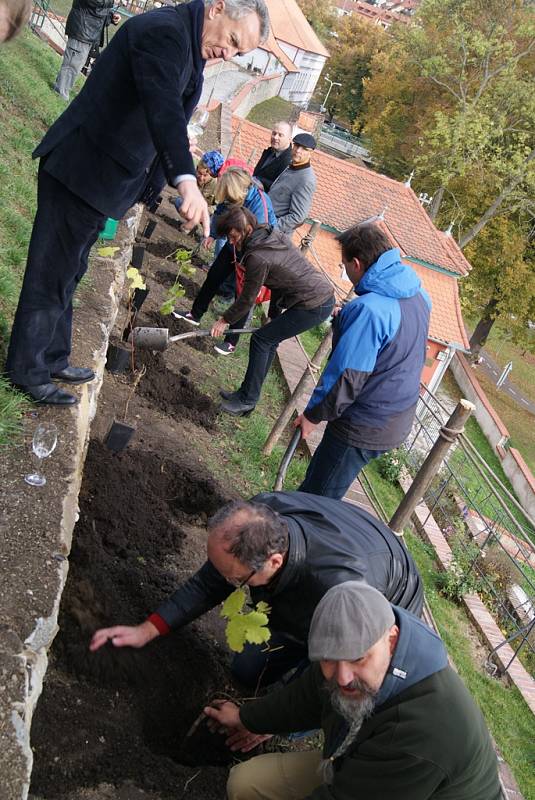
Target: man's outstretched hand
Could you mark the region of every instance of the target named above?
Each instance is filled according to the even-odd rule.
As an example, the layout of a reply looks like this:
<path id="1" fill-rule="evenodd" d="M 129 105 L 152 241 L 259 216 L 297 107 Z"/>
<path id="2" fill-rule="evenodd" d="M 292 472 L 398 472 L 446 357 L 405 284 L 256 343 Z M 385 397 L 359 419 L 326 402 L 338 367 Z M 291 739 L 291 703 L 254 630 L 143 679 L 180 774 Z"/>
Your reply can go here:
<path id="1" fill-rule="evenodd" d="M 261 743 L 271 738 L 271 735 L 265 735 L 255 734 L 246 729 L 241 722 L 239 715 L 239 707 L 235 704 L 229 701 L 219 700 L 215 700 L 213 704 L 204 708 L 204 713 L 209 719 L 208 725 L 213 732 L 228 733 L 226 743 L 232 751 L 248 752 L 256 747 Z"/>
<path id="2" fill-rule="evenodd" d="M 210 231 L 210 221 L 207 203 L 194 180 L 185 180 L 177 184 L 177 189 L 183 200 L 179 210 L 180 215 L 186 220 L 183 226 L 185 230 L 193 230 L 198 224 L 202 225 L 204 237 L 209 237 Z"/>
<path id="3" fill-rule="evenodd" d="M 115 626 L 108 628 L 100 629 L 95 632 L 90 642 L 89 649 L 93 652 L 97 650 L 107 642 L 110 641 L 114 647 L 128 647 L 141 648 L 160 634 L 157 629 L 150 621 L 146 621 L 138 626 Z"/>

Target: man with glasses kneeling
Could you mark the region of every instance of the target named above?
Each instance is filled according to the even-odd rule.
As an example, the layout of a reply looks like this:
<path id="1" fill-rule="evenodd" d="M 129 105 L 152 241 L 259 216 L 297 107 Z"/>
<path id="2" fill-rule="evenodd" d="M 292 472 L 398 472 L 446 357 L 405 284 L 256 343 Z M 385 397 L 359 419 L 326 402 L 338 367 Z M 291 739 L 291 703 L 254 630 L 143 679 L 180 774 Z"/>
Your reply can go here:
<path id="1" fill-rule="evenodd" d="M 233 501 L 218 511 L 208 522 L 207 561 L 142 623 L 136 626 L 116 626 L 95 631 L 89 649 L 96 651 L 109 640 L 116 647 L 142 647 L 155 638 L 187 624 L 225 600 L 236 587 L 248 585 L 253 605 L 263 600 L 270 606 L 269 623 L 271 634 L 269 645 L 246 645 L 242 653 L 235 655 L 232 665 L 233 676 L 241 683 L 252 688 L 273 683 L 292 671 L 300 672 L 308 665 L 307 640 L 312 615 L 321 598 L 332 586 L 349 581 L 364 581 L 379 590 L 389 601 L 419 616 L 422 608 L 423 592 L 419 574 L 411 557 L 401 542 L 387 526 L 357 506 L 341 501 L 298 492 L 276 492 L 257 495 L 250 502 Z"/>

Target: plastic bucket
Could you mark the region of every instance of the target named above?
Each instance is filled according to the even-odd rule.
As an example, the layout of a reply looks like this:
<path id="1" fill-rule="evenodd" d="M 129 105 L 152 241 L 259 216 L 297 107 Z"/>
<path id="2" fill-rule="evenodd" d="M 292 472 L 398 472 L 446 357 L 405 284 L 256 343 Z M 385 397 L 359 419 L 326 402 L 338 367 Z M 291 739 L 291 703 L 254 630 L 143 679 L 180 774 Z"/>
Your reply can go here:
<path id="1" fill-rule="evenodd" d="M 113 240 L 117 233 L 118 224 L 118 220 L 107 218 L 105 226 L 103 230 L 100 234 L 101 239 L 109 240 Z"/>

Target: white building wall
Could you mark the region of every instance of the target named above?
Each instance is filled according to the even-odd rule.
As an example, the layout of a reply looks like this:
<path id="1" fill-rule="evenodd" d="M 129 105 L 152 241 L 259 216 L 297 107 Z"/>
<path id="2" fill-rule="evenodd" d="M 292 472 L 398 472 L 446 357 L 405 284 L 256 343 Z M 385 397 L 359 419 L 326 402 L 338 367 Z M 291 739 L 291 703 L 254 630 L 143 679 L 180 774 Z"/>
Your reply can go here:
<path id="1" fill-rule="evenodd" d="M 292 60 L 300 72 L 293 74 L 288 74 L 281 89 L 280 96 L 292 102 L 305 107 L 311 99 L 325 63 L 326 57 L 296 48 L 281 41 L 277 41 L 279 45 Z"/>

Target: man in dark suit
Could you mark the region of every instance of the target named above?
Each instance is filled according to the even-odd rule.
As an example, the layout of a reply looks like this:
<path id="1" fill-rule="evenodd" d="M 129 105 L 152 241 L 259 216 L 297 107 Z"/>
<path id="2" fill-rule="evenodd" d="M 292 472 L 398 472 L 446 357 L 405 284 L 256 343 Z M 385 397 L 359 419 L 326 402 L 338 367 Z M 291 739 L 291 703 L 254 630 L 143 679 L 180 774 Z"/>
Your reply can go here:
<path id="1" fill-rule="evenodd" d="M 272 184 L 285 168 L 290 165 L 292 158 L 292 149 L 291 144 L 292 126 L 287 122 L 278 122 L 273 127 L 271 134 L 271 146 L 265 149 L 255 167 L 253 174 L 262 184 L 265 191 L 269 192 Z"/>
<path id="2" fill-rule="evenodd" d="M 257 47 L 269 34 L 269 20 L 264 0 L 195 0 L 187 4 L 165 7 L 131 19 L 123 25 L 99 59 L 83 89 L 47 133 L 33 154 L 40 159 L 38 183 L 38 208 L 33 227 L 25 276 L 13 327 L 6 366 L 11 381 L 38 402 L 65 405 L 77 402 L 76 396 L 57 387 L 53 380 L 77 385 L 94 379 L 93 370 L 69 366 L 73 292 L 86 270 L 89 252 L 109 216 L 119 220 L 136 201 L 153 202 L 166 182 L 176 187 L 183 199 L 181 213 L 190 229 L 201 223 L 207 236 L 210 228 L 206 202 L 198 188 L 187 133 L 187 123 L 201 95 L 205 59 L 228 59 Z"/>

